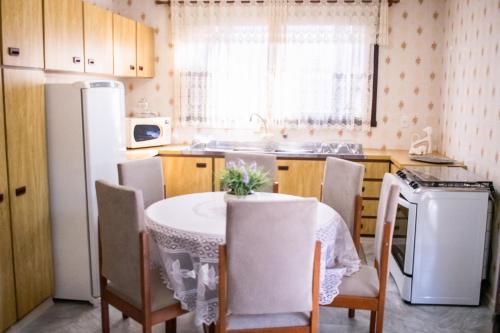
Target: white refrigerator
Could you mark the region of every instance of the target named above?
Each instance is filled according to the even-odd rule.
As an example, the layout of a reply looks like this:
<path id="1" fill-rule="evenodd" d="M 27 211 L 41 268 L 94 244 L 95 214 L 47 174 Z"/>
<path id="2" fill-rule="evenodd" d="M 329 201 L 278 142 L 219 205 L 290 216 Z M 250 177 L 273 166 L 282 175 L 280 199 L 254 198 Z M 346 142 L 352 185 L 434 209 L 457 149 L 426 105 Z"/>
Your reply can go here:
<path id="1" fill-rule="evenodd" d="M 118 182 L 117 163 L 124 161 L 126 157 L 125 133 L 124 88 L 122 83 L 115 81 L 85 81 L 72 84 L 47 84 L 45 91 L 50 201 L 52 228 L 55 290 L 53 298 L 95 302 L 100 295 L 99 288 L 99 269 L 97 207 L 95 191 L 95 180 L 104 180 L 114 183 Z"/>

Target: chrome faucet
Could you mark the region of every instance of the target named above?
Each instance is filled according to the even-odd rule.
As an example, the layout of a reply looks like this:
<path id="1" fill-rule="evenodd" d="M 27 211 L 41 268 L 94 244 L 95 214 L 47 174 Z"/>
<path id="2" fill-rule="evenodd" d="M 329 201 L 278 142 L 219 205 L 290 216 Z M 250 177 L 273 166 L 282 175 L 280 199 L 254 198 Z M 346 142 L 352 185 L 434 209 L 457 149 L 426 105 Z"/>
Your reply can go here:
<path id="1" fill-rule="evenodd" d="M 264 132 L 267 136 L 268 132 L 268 128 L 266 119 L 264 119 L 261 115 L 256 113 L 251 113 L 249 121 L 251 122 L 254 116 L 256 116 L 263 124 L 264 128 Z"/>

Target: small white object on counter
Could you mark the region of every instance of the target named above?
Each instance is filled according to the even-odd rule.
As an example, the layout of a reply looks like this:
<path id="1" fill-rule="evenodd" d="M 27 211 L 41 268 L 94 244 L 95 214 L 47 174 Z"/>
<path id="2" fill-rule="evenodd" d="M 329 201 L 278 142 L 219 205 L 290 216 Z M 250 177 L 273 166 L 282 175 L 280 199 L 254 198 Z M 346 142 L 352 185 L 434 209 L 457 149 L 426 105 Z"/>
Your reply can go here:
<path id="1" fill-rule="evenodd" d="M 413 133 L 411 139 L 412 142 L 409 151 L 409 155 L 421 155 L 428 154 L 432 153 L 432 127 L 427 127 L 422 130 L 425 132 L 425 136 L 421 137 L 418 133 Z"/>

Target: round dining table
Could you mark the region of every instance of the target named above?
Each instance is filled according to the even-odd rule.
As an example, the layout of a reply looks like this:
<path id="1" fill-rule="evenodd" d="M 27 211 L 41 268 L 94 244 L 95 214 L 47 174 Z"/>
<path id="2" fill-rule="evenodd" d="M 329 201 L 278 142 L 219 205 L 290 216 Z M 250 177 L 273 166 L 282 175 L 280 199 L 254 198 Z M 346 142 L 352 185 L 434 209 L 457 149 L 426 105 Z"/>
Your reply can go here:
<path id="1" fill-rule="evenodd" d="M 145 211 L 146 226 L 153 240 L 151 254 L 152 264 L 158 268 L 166 287 L 173 290 L 175 298 L 179 300 L 183 309 L 194 313 L 196 325 L 209 325 L 216 322 L 218 313 L 218 245 L 225 243 L 226 221 L 226 206 L 224 192 L 207 192 L 171 197 L 152 204 Z M 330 207 L 322 203 L 317 204 L 316 237 L 321 243 L 320 282 L 320 304 L 329 304 L 338 293 L 338 288 L 343 277 L 351 275 L 359 270 L 360 261 L 348 228 L 338 213 Z M 258 192 L 239 200 L 285 200 L 298 197 L 282 194 Z M 279 272 L 270 272 L 270 274 L 279 274 Z"/>

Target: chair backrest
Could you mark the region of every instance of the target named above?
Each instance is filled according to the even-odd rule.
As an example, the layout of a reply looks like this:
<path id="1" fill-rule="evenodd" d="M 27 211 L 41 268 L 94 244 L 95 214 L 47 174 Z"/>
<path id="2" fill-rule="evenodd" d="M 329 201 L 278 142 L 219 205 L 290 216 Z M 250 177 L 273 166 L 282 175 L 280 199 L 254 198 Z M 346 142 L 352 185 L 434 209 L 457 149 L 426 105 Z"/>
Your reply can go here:
<path id="1" fill-rule="evenodd" d="M 276 169 L 276 156 L 271 154 L 242 153 L 227 152 L 229 153 L 225 153 L 225 163 L 227 167 L 230 162 L 237 163 L 241 159 L 244 163 L 249 165 L 255 162 L 258 168 L 259 168 L 266 172 L 271 180 L 271 183 L 259 190 L 265 192 L 273 192 L 273 183 L 275 179 Z"/>
<path id="2" fill-rule="evenodd" d="M 397 179 L 393 174 L 386 173 L 384 176 L 380 196 L 378 208 L 375 235 L 375 257 L 379 265 L 383 262 L 387 262 L 382 257 L 383 238 L 384 228 L 384 224 L 390 224 L 389 249 L 391 248 L 392 238 L 397 210 L 400 187 Z M 379 270 L 380 272 L 384 270 Z"/>
<path id="3" fill-rule="evenodd" d="M 101 249 L 101 274 L 107 278 L 114 287 L 137 304 L 142 304 L 140 269 L 140 246 L 139 235 L 144 229 L 144 211 L 143 200 L 141 192 L 129 187 L 121 186 L 102 181 L 95 181 L 98 210 L 99 230 Z"/>
<path id="4" fill-rule="evenodd" d="M 153 203 L 164 199 L 164 185 L 162 165 L 161 159 L 156 157 L 151 158 L 127 161 L 118 164 L 118 170 L 119 184 L 131 187 L 138 190 L 141 190 L 143 194 L 144 206 L 147 207 Z"/>
<path id="5" fill-rule="evenodd" d="M 338 158 L 328 157 L 325 164 L 322 194 L 322 201 L 331 207 L 339 213 L 347 225 L 353 236 L 355 213 L 355 200 L 357 195 L 361 196 L 362 192 L 363 179 L 364 175 L 364 166 L 360 164 Z"/>
<path id="6" fill-rule="evenodd" d="M 227 309 L 230 314 L 263 314 L 293 312 L 306 312 L 312 310 L 312 292 L 317 206 L 317 199 L 297 199 L 284 201 L 229 201 L 227 208 L 226 240 L 227 252 Z"/>

